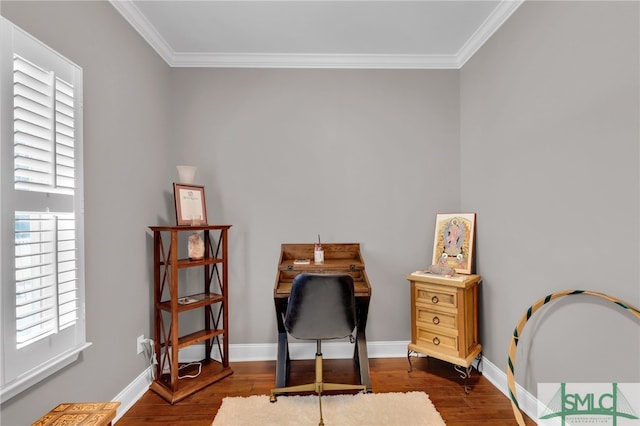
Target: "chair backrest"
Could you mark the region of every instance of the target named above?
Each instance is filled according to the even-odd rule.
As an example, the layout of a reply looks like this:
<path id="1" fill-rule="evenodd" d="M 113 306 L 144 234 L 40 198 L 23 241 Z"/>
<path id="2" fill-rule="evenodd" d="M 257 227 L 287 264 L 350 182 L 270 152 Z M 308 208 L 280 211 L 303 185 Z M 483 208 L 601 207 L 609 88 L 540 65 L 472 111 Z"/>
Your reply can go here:
<path id="1" fill-rule="evenodd" d="M 347 274 L 307 274 L 303 273 L 296 276 L 293 281 L 284 322 L 285 328 L 289 334 L 298 339 L 319 340 L 344 338 L 352 334 L 356 324 L 356 312 L 354 286 L 353 278 Z"/>

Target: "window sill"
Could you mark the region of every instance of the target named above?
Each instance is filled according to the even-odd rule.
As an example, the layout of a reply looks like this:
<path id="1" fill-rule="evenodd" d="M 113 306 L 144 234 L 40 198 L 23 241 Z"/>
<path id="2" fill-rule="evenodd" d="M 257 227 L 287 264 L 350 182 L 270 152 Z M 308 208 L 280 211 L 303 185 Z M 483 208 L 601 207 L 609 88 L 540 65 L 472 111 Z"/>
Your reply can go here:
<path id="1" fill-rule="evenodd" d="M 24 374 L 15 380 L 6 384 L 0 388 L 0 403 L 3 403 L 29 388 L 49 376 L 76 361 L 82 351 L 93 344 L 89 342 L 85 342 L 73 348 L 48 362 L 37 367 Z"/>

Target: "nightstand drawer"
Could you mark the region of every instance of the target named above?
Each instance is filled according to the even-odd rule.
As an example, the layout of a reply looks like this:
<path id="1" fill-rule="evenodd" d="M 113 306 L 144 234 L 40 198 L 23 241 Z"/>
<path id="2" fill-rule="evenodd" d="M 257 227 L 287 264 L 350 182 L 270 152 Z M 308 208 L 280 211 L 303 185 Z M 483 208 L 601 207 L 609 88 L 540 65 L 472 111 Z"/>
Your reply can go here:
<path id="1" fill-rule="evenodd" d="M 421 303 L 429 306 L 457 309 L 458 304 L 457 301 L 457 294 L 455 290 L 447 291 L 447 287 L 440 286 L 435 288 L 424 284 L 415 284 L 415 297 L 416 303 Z"/>
<path id="2" fill-rule="evenodd" d="M 411 285 L 411 341 L 408 346 L 408 353 L 421 353 L 460 366 L 468 368 L 483 350 L 478 340 L 478 289 L 480 281 L 480 275 L 460 275 L 450 278 L 417 272 L 407 277 Z"/>
<path id="3" fill-rule="evenodd" d="M 457 315 L 444 312 L 441 312 L 426 308 L 422 306 L 416 306 L 416 321 L 432 327 L 446 328 L 453 330 L 457 330 Z"/>
<path id="4" fill-rule="evenodd" d="M 418 326 L 417 329 L 417 345 L 421 346 L 427 349 L 442 351 L 440 352 L 456 355 L 458 354 L 458 340 L 457 336 L 453 336 L 441 333 L 434 332 L 428 329 Z"/>

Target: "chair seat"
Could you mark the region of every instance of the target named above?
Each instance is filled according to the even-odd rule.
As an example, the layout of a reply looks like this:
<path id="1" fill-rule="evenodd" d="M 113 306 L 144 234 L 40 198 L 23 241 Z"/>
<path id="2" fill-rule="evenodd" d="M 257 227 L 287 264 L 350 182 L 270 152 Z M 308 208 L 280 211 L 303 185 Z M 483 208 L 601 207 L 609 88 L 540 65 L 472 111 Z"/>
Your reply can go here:
<path id="1" fill-rule="evenodd" d="M 271 402 L 276 402 L 278 394 L 305 392 L 315 392 L 319 396 L 320 425 L 323 426 L 322 409 L 322 392 L 329 390 L 359 390 L 363 392 L 367 391 L 366 385 L 324 383 L 322 376 L 323 370 L 321 344 L 322 340 L 336 339 L 350 337 L 353 343 L 353 332 L 357 324 L 355 297 L 353 278 L 348 274 L 299 274 L 294 278 L 284 320 L 284 325 L 287 332 L 295 338 L 303 340 L 315 340 L 317 344 L 315 367 L 315 382 L 307 384 L 277 388 L 271 390 Z"/>
<path id="2" fill-rule="evenodd" d="M 356 314 L 353 278 L 347 274 L 332 275 L 320 274 L 299 274 L 294 279 L 285 317 L 284 326 L 288 333 L 297 339 L 310 340 L 322 340 L 343 338 L 352 334 L 356 324 Z"/>

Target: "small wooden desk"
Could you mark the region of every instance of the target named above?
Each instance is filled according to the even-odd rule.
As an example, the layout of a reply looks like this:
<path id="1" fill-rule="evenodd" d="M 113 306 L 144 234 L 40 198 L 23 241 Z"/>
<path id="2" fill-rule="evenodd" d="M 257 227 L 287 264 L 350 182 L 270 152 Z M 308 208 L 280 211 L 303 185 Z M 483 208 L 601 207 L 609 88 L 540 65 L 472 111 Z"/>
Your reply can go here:
<path id="1" fill-rule="evenodd" d="M 32 424 L 32 426 L 83 426 L 87 425 L 96 426 L 107 426 L 112 424 L 112 420 L 115 418 L 118 406 L 120 406 L 120 402 L 92 402 L 88 403 L 64 403 L 60 404 L 51 411 Z"/>
<path id="2" fill-rule="evenodd" d="M 302 272 L 315 273 L 348 273 L 353 277 L 356 300 L 356 306 L 358 321 L 356 332 L 356 345 L 354 351 L 354 359 L 359 367 L 360 382 L 367 387 L 368 392 L 372 392 L 369 370 L 369 366 L 365 332 L 371 293 L 371 287 L 365 271 L 365 267 L 358 243 L 340 243 L 338 244 L 323 244 L 325 262 L 321 264 L 314 264 L 314 244 L 282 244 L 279 264 L 274 287 L 274 298 L 278 330 L 278 347 L 276 369 L 276 387 L 283 387 L 287 386 L 290 362 L 287 333 L 284 324 L 284 316 L 286 312 L 291 287 L 294 277 Z M 310 259 L 310 264 L 294 264 L 294 259 Z"/>

